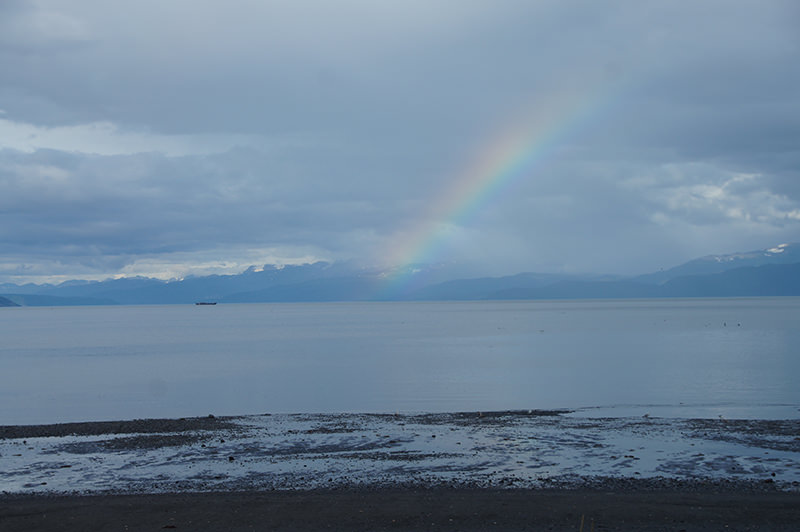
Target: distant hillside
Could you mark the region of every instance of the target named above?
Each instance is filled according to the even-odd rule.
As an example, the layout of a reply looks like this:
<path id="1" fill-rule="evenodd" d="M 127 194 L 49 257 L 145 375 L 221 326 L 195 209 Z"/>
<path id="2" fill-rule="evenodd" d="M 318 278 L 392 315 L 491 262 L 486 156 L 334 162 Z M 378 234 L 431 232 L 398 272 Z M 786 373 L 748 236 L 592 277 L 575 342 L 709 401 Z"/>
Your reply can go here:
<path id="1" fill-rule="evenodd" d="M 525 273 L 502 277 L 454 278 L 453 271 L 417 265 L 388 271 L 359 269 L 347 264 L 314 263 L 301 265 L 252 267 L 237 275 L 215 275 L 170 281 L 139 277 L 93 281 L 71 281 L 56 285 L 2 285 L 5 299 L 19 305 L 187 304 L 199 301 L 217 301 L 222 303 L 398 300 L 574 299 L 617 298 L 706 297 L 800 295 L 800 244 L 784 244 L 765 250 L 700 258 L 664 271 L 634 277 Z M 399 277 L 409 280 L 401 291 L 391 291 L 390 279 Z"/>
<path id="2" fill-rule="evenodd" d="M 669 269 L 649 274 L 638 276 L 632 279 L 637 282 L 657 284 L 662 284 L 672 279 L 686 276 L 718 273 L 739 268 L 760 266 L 770 264 L 785 264 L 800 263 L 800 243 L 783 244 L 767 249 L 723 255 L 711 255 L 696 259 Z"/>
<path id="3" fill-rule="evenodd" d="M 463 279 L 425 287 L 415 294 L 415 299 L 499 299 L 573 299 L 618 298 L 693 297 L 701 297 L 706 294 L 738 296 L 745 293 L 755 295 L 797 295 L 793 290 L 792 279 L 783 279 L 780 286 L 772 286 L 769 279 L 758 280 L 754 277 L 767 276 L 771 274 L 770 270 L 751 272 L 754 278 L 744 279 L 746 273 L 739 273 L 742 285 L 726 284 L 728 277 L 714 278 L 710 276 L 744 268 L 771 265 L 790 265 L 800 263 L 800 244 L 783 244 L 770 249 L 727 255 L 709 256 L 694 260 L 667 270 L 625 279 L 616 277 L 606 279 L 544 274 L 524 274 L 495 278 Z M 792 273 L 785 273 L 791 278 Z"/>
<path id="4" fill-rule="evenodd" d="M 232 275 L 215 275 L 171 281 L 140 277 L 116 279 L 101 281 L 63 283 L 57 286 L 47 285 L 38 290 L 28 285 L 26 292 L 31 294 L 64 298 L 75 297 L 85 297 L 123 304 L 153 304 L 192 303 L 199 300 L 220 300 L 231 294 L 252 291 L 265 290 L 273 287 L 299 283 L 331 276 L 341 275 L 339 266 L 321 262 L 312 264 L 280 267 L 268 266 L 257 268 L 252 267 L 240 274 Z"/>
<path id="5" fill-rule="evenodd" d="M 800 296 L 800 263 L 794 264 L 769 264 L 761 266 L 739 268 L 712 275 L 699 275 L 680 277 L 665 283 L 662 287 L 664 297 L 736 297 L 759 296 Z"/>
<path id="6" fill-rule="evenodd" d="M 685 276 L 672 279 L 662 285 L 656 285 L 632 281 L 589 282 L 573 281 L 564 281 L 540 288 L 506 290 L 490 295 L 485 299 L 591 299 L 701 297 L 791 296 L 800 296 L 800 263 L 794 264 L 769 264 L 761 266 L 738 268 L 714 274 Z"/>
<path id="7" fill-rule="evenodd" d="M 792 264 L 771 264 L 755 267 L 737 268 L 719 273 L 676 277 L 660 285 L 642 282 L 637 279 L 591 278 L 542 274 L 521 274 L 504 277 L 453 280 L 424 287 L 402 298 L 406 300 L 577 299 L 653 298 L 666 297 L 718 297 L 800 295 L 800 263 Z M 349 301 L 381 300 L 383 281 L 379 276 L 365 274 L 312 280 L 299 283 L 272 286 L 263 290 L 242 292 L 221 297 L 218 301 L 232 303 L 236 302 Z"/>
<path id="8" fill-rule="evenodd" d="M 0 296 L 0 307 L 14 307 L 21 306 L 16 303 L 4 297 Z"/>
<path id="9" fill-rule="evenodd" d="M 62 297 L 38 295 L 26 294 L 5 294 L 3 298 L 10 301 L 14 306 L 78 306 L 101 305 L 113 305 L 117 303 L 111 300 L 86 297 Z"/>

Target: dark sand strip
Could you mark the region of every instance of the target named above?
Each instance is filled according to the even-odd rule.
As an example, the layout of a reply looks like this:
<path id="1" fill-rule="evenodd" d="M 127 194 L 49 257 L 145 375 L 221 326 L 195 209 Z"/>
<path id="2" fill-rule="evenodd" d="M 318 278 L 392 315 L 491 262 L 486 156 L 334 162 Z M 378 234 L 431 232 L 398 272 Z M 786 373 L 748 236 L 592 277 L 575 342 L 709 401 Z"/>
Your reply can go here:
<path id="1" fill-rule="evenodd" d="M 436 531 L 529 530 L 579 531 L 583 519 L 583 531 L 718 531 L 727 530 L 800 531 L 800 494 L 781 492 L 637 492 L 612 493 L 582 490 L 528 490 L 386 489 L 376 490 L 308 491 L 97 496 L 8 496 L 0 498 L 0 530 L 6 532 L 27 531 L 183 530 L 202 531 L 247 530 L 333 530 L 337 531 L 428 530 Z"/>
<path id="2" fill-rule="evenodd" d="M 14 439 L 44 437 L 81 436 L 124 434 L 170 433 L 190 431 L 216 431 L 234 427 L 229 416 L 221 418 L 210 415 L 206 417 L 201 417 L 170 419 L 143 419 L 120 421 L 81 422 L 66 423 L 43 425 L 16 425 L 0 426 L 0 439 Z"/>

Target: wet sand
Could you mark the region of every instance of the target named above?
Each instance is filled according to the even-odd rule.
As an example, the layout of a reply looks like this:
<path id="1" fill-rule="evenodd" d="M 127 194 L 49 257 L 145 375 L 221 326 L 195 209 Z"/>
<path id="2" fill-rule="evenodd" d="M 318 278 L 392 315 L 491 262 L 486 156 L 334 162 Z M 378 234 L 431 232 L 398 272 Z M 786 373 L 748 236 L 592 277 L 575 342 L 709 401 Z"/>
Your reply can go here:
<path id="1" fill-rule="evenodd" d="M 579 530 L 583 519 L 583 530 L 800 530 L 800 420 L 743 420 L 622 418 L 588 419 L 559 410 L 411 415 L 359 414 L 324 415 L 313 414 L 246 416 L 0 427 L 0 530 L 356 530 Z"/>
<path id="2" fill-rule="evenodd" d="M 774 492 L 750 493 L 706 491 L 680 492 L 613 492 L 578 490 L 467 490 L 439 488 L 408 490 L 361 490 L 177 494 L 70 497 L 25 496 L 0 498 L 0 529 L 7 532 L 48 530 L 81 531 L 173 529 L 203 531 L 244 530 L 334 530 L 338 531 L 423 530 L 443 531 L 522 530 L 578 531 L 583 530 L 625 531 L 636 530 L 659 531 L 720 531 L 725 530 L 796 531 L 800 525 L 800 497 L 795 493 Z"/>

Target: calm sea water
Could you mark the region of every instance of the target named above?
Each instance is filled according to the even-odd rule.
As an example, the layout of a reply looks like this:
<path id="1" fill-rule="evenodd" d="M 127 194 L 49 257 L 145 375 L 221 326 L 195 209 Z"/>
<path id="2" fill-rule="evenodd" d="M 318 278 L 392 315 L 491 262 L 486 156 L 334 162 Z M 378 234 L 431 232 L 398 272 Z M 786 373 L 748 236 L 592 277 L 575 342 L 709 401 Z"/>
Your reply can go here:
<path id="1" fill-rule="evenodd" d="M 0 424 L 10 424 L 279 412 L 364 412 L 483 411 L 504 409 L 583 408 L 584 415 L 635 414 L 645 411 L 654 415 L 757 417 L 798 417 L 800 410 L 800 298 L 598 301 L 279 304 L 25 308 L 0 308 Z"/>

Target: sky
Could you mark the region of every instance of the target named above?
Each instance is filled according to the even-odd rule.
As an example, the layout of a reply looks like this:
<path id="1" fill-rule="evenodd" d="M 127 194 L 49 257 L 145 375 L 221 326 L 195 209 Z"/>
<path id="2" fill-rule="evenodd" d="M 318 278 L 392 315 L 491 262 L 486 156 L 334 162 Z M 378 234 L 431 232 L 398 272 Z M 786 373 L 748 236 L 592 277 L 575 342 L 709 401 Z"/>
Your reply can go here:
<path id="1" fill-rule="evenodd" d="M 252 265 L 340 261 L 381 268 L 420 263 L 458 265 L 462 270 L 484 275 L 542 272 L 636 274 L 667 268 L 702 255 L 759 249 L 800 240 L 800 4 L 793 0 L 723 1 L 534 0 L 274 1 L 143 0 L 125 5 L 99 0 L 5 0 L 0 3 L 0 282 L 50 282 L 140 275 L 164 278 L 239 272 Z"/>

